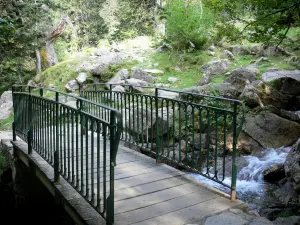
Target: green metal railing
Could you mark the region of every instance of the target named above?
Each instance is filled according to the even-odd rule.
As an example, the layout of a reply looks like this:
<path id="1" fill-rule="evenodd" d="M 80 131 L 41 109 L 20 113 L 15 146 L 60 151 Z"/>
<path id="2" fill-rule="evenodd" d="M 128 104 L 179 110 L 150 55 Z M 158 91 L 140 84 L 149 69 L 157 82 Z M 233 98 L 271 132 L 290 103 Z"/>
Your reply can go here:
<path id="1" fill-rule="evenodd" d="M 145 151 L 154 154 L 158 163 L 162 160 L 169 163 L 200 174 L 231 189 L 231 199 L 236 199 L 236 150 L 237 138 L 242 127 L 244 120 L 245 107 L 240 101 L 236 100 L 218 97 L 151 87 L 145 87 L 120 84 L 92 84 L 80 89 L 80 97 L 99 103 L 107 105 L 120 111 L 123 118 L 123 132 L 121 136 L 121 140 L 138 146 Z M 232 180 L 230 185 L 224 182 L 225 176 L 228 171 L 228 166 L 225 159 L 228 155 L 232 157 L 232 163 L 230 166 Z M 114 87 L 121 85 L 126 91 L 114 91 Z M 88 107 L 87 111 L 94 114 L 94 108 Z M 229 140 L 230 135 L 232 137 L 230 142 Z M 172 94 L 172 98 L 168 97 Z"/>
<path id="2" fill-rule="evenodd" d="M 54 167 L 54 176 L 55 182 L 59 182 L 60 174 L 107 220 L 107 224 L 113 224 L 114 220 L 114 170 L 120 137 L 122 130 L 122 118 L 120 113 L 115 109 L 78 97 L 51 89 L 27 87 L 25 86 L 13 86 L 14 119 L 13 128 L 14 141 L 17 135 L 28 144 L 28 155 L 34 150 L 46 160 L 50 165 Z M 75 105 L 68 105 L 60 101 L 62 96 L 72 99 Z M 103 112 L 101 114 L 91 113 L 91 107 L 95 111 Z M 44 92 L 53 98 L 44 97 Z"/>

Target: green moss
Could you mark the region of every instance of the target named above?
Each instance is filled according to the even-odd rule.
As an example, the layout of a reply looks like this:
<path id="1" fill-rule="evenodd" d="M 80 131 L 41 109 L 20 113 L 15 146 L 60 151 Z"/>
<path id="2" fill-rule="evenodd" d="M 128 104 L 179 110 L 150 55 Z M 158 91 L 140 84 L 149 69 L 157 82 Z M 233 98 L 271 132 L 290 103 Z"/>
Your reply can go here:
<path id="1" fill-rule="evenodd" d="M 13 113 L 11 113 L 8 118 L 1 120 L 0 121 L 0 129 L 1 131 L 10 130 L 12 129 L 12 125 L 14 118 Z"/>

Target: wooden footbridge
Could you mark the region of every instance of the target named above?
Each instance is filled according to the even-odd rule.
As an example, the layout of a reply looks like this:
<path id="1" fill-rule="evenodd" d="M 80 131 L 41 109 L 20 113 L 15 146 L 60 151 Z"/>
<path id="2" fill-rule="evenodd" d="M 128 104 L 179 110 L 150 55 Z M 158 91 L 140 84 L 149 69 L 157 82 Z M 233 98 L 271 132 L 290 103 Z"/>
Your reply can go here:
<path id="1" fill-rule="evenodd" d="M 13 143 L 16 155 L 27 165 L 31 167 L 53 195 L 58 199 L 77 224 L 116 224 L 120 225 L 135 224 L 143 225 L 164 224 L 201 224 L 204 218 L 244 204 L 236 199 L 236 168 L 235 163 L 236 141 L 243 118 L 243 109 L 238 101 L 188 93 L 177 92 L 178 98 L 174 99 L 159 97 L 159 91 L 169 91 L 156 89 L 152 95 L 148 89 L 146 94 L 134 92 L 133 87 L 129 87 L 128 92 L 113 92 L 111 84 L 109 89 L 96 88 L 81 90 L 79 97 L 50 89 L 13 86 L 14 114 L 13 132 L 14 138 Z M 185 169 L 202 175 L 229 188 L 230 196 L 191 178 L 184 171 Z M 229 185 L 224 182 L 226 170 L 226 157 L 232 157 L 232 183 Z M 62 103 L 61 96 L 72 98 L 74 104 Z M 227 136 L 233 136 L 229 150 Z M 22 141 L 16 141 L 16 136 L 20 137 Z M 172 167 L 180 167 L 184 170 L 179 170 Z"/>

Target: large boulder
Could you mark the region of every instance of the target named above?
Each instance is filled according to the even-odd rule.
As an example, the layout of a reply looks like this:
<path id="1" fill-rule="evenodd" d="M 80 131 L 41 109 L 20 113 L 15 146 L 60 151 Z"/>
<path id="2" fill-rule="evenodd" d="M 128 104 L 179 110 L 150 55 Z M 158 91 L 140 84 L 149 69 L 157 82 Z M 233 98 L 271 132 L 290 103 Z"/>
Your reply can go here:
<path id="1" fill-rule="evenodd" d="M 226 82 L 236 87 L 242 91 L 244 86 L 247 84 L 251 83 L 252 81 L 256 80 L 256 76 L 259 74 L 259 70 L 257 68 L 251 67 L 242 67 L 232 71 L 229 76 L 225 81 Z"/>
<path id="2" fill-rule="evenodd" d="M 250 115 L 246 115 L 245 126 L 245 130 L 247 134 L 248 134 L 261 145 L 265 148 L 278 148 L 284 146 L 289 146 L 295 142 L 300 136 L 300 124 L 283 118 L 269 112 L 262 112 L 254 116 Z"/>
<path id="3" fill-rule="evenodd" d="M 271 183 L 276 183 L 285 178 L 285 174 L 284 165 L 282 164 L 278 164 L 280 165 L 275 165 L 267 169 L 263 172 L 264 180 L 265 180 Z"/>
<path id="4" fill-rule="evenodd" d="M 145 71 L 139 68 L 135 67 L 133 67 L 131 72 L 131 76 L 129 77 L 133 78 L 138 79 L 145 81 L 149 83 L 153 83 L 155 81 L 154 77 L 153 77 L 150 75 Z"/>
<path id="5" fill-rule="evenodd" d="M 157 120 L 155 111 L 151 112 L 151 110 L 145 107 L 136 107 L 131 110 L 125 109 L 123 111 L 123 119 L 125 122 L 127 131 L 138 141 L 151 141 L 151 138 L 156 140 L 156 132 L 158 126 L 158 136 L 166 136 L 170 129 L 172 125 L 172 120 L 169 118 L 172 118 L 172 110 L 167 110 L 167 108 L 163 108 L 159 109 L 159 114 Z M 126 119 L 125 116 L 125 110 L 127 110 L 126 113 Z"/>
<path id="6" fill-rule="evenodd" d="M 125 83 L 125 79 L 127 79 L 129 75 L 129 73 L 127 69 L 122 69 L 116 73 L 107 83 L 107 87 L 109 88 L 109 84 L 123 84 Z"/>
<path id="7" fill-rule="evenodd" d="M 294 191 L 300 195 L 300 138 L 299 138 L 297 142 L 293 145 L 292 149 L 289 153 L 286 159 L 285 164 L 285 170 L 287 179 L 290 181 L 292 188 L 293 186 Z M 299 205 L 300 203 L 300 196 L 299 197 Z"/>
<path id="8" fill-rule="evenodd" d="M 280 116 L 281 116 L 290 120 L 296 121 L 296 122 L 300 123 L 300 111 L 289 111 L 281 109 L 280 112 Z"/>
<path id="9" fill-rule="evenodd" d="M 71 92 L 75 91 L 79 89 L 79 86 L 76 80 L 72 80 L 68 82 L 65 87 L 67 91 Z"/>
<path id="10" fill-rule="evenodd" d="M 206 64 L 202 66 L 201 71 L 202 72 L 208 75 L 213 75 L 226 73 L 230 65 L 230 61 L 227 59 L 222 59 L 220 60 L 215 60 L 211 61 Z"/>
<path id="11" fill-rule="evenodd" d="M 258 51 L 256 55 L 259 56 L 287 56 L 291 54 L 289 53 L 284 49 L 282 47 L 273 45 L 268 45 L 270 46 L 262 46 L 262 48 Z"/>
<path id="12" fill-rule="evenodd" d="M 144 89 L 141 87 L 139 86 L 147 87 L 148 85 L 149 84 L 145 81 L 139 79 L 131 78 L 126 80 L 125 79 L 125 84 L 132 85 L 133 90 L 134 90 L 138 92 L 143 92 Z M 128 86 L 125 87 L 128 88 Z"/>
<path id="13" fill-rule="evenodd" d="M 173 99 L 175 99 L 179 98 L 179 93 L 175 92 L 162 90 L 158 90 L 158 97 Z"/>
<path id="14" fill-rule="evenodd" d="M 273 70 L 271 71 L 265 72 L 262 76 L 262 80 L 265 82 L 272 82 L 277 90 L 284 94 L 295 95 L 300 95 L 300 70 Z"/>
<path id="15" fill-rule="evenodd" d="M 250 51 L 248 47 L 239 45 L 233 45 L 235 46 L 230 46 L 228 49 L 232 54 L 236 56 L 243 55 L 249 55 L 250 53 Z"/>
<path id="16" fill-rule="evenodd" d="M 86 83 L 87 79 L 87 73 L 83 72 L 79 73 L 79 74 L 76 79 L 76 80 L 79 84 L 83 84 Z"/>
<path id="17" fill-rule="evenodd" d="M 119 52 L 114 52 L 100 51 L 102 52 L 97 52 L 96 56 L 91 56 L 88 60 L 81 63 L 77 69 L 77 71 L 81 71 L 83 70 L 87 71 L 93 75 L 98 76 L 99 76 L 105 73 L 109 70 L 109 66 L 113 65 L 117 65 L 121 64 L 124 60 L 128 58 L 129 56 Z"/>
<path id="18" fill-rule="evenodd" d="M 12 92 L 10 91 L 6 91 L 1 95 L 0 100 L 0 120 L 9 117 L 11 111 L 13 106 Z"/>
<path id="19" fill-rule="evenodd" d="M 243 90 L 240 96 L 240 99 L 244 100 L 247 105 L 251 107 L 252 107 L 259 106 L 257 105 L 263 106 L 262 100 L 261 99 L 259 95 L 259 91 L 251 84 L 247 84 Z"/>

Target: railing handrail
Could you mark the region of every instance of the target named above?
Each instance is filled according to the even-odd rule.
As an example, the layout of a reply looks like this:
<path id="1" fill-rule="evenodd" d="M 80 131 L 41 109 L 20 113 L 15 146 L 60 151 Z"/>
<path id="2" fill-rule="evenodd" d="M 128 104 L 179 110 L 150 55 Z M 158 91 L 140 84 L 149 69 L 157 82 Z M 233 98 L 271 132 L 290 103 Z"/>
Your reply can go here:
<path id="1" fill-rule="evenodd" d="M 107 221 L 107 224 L 112 225 L 114 220 L 114 168 L 116 165 L 116 159 L 120 138 L 122 131 L 122 117 L 120 112 L 116 109 L 100 104 L 94 102 L 79 96 L 75 96 L 64 92 L 46 88 L 32 86 L 18 85 L 12 87 L 14 106 L 13 138 L 15 141 L 18 134 L 28 145 L 28 154 L 31 154 L 33 149 L 54 167 L 54 181 L 58 183 L 61 174 Z M 102 160 L 104 177 L 106 177 L 106 160 L 109 160 L 109 192 L 108 197 L 106 194 L 106 182 L 103 182 L 103 196 L 99 197 L 100 193 L 100 187 L 97 187 L 97 199 L 94 198 L 94 184 L 95 179 L 100 182 L 98 177 L 100 172 L 100 157 Z M 71 106 L 63 102 L 59 101 L 59 95 L 63 95 L 68 96 L 76 100 L 76 106 Z M 105 118 L 101 118 L 101 114 L 95 115 L 88 110 L 91 106 L 86 107 L 87 103 L 92 105 L 94 112 L 104 112 Z M 44 90 L 50 91 L 55 93 L 55 99 L 43 96 Z M 94 178 L 94 174 L 89 176 L 88 170 L 92 170 L 91 174 L 97 171 L 98 176 Z M 103 156 L 100 155 L 100 141 L 103 149 Z M 32 93 L 32 87 L 41 92 L 39 93 Z M 111 150 L 106 158 L 106 148 Z M 16 91 L 17 87 L 22 87 L 22 91 Z M 85 147 L 83 144 L 83 134 L 85 136 Z M 97 159 L 97 167 L 92 163 Z M 84 170 L 86 170 L 85 180 L 83 178 Z M 91 169 L 87 166 L 90 159 Z M 101 200 L 104 204 L 103 209 L 101 209 Z M 92 135 L 86 135 L 89 129 Z M 83 167 L 83 158 L 87 164 Z M 87 155 L 95 155 L 96 159 Z M 89 187 L 89 179 L 91 179 L 91 187 Z M 109 146 L 107 143 L 106 138 L 109 138 Z M 79 160 L 79 150 L 80 152 L 80 163 Z M 103 136 L 103 141 L 99 138 Z M 80 165 L 80 174 L 78 171 Z M 37 112 L 36 116 L 32 115 Z M 75 147 L 70 149 L 71 146 Z"/>

